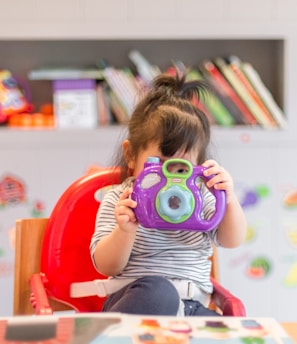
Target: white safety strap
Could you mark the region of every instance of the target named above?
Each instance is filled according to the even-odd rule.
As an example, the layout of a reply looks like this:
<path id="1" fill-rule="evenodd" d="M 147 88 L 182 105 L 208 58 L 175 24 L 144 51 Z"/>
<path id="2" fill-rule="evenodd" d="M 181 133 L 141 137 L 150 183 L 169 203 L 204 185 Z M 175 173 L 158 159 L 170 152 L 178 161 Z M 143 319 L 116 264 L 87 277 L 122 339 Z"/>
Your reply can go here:
<path id="1" fill-rule="evenodd" d="M 136 280 L 134 279 L 101 279 L 85 282 L 76 282 L 71 284 L 70 289 L 70 296 L 74 298 L 84 297 L 97 295 L 100 297 L 105 297 L 117 291 Z"/>
<path id="2" fill-rule="evenodd" d="M 70 289 L 70 296 L 74 298 L 84 297 L 96 295 L 100 297 L 105 297 L 111 294 L 116 292 L 127 285 L 135 281 L 137 279 L 113 279 L 101 279 L 85 282 L 80 282 L 72 283 Z M 194 282 L 186 280 L 170 279 L 169 280 L 176 288 L 181 300 L 195 300 L 200 301 L 203 305 L 207 307 L 209 303 L 210 299 L 210 295 L 202 291 Z"/>
<path id="3" fill-rule="evenodd" d="M 210 300 L 210 295 L 207 293 L 203 291 L 193 282 L 188 280 L 170 279 L 168 280 L 174 285 L 177 290 L 181 300 L 195 300 L 201 302 L 204 306 L 208 307 Z"/>

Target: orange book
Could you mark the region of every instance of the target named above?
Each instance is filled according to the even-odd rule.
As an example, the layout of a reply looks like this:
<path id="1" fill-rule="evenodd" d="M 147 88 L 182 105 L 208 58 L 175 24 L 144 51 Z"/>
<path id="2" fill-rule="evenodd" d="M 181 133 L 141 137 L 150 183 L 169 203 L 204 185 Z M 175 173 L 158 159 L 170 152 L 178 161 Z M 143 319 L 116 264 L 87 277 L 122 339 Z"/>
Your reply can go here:
<path id="1" fill-rule="evenodd" d="M 277 126 L 277 123 L 261 99 L 258 94 L 253 87 L 246 76 L 241 69 L 241 62 L 239 58 L 233 55 L 228 58 L 228 66 L 230 67 L 234 74 L 245 89 L 248 94 L 245 99 L 253 101 L 258 110 L 258 112 L 261 116 L 261 119 L 258 121 L 264 125 L 262 126 L 272 127 L 272 128 Z"/>

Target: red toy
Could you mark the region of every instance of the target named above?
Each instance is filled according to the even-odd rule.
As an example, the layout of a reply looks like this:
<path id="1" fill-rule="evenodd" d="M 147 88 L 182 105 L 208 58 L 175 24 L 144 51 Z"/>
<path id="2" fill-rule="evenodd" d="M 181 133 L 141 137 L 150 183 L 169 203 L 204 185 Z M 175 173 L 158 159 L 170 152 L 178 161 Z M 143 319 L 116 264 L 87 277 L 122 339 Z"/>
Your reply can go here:
<path id="1" fill-rule="evenodd" d="M 18 113 L 31 111 L 32 107 L 21 90 L 16 80 L 8 70 L 0 70 L 0 124 L 6 123 L 10 115 Z"/>

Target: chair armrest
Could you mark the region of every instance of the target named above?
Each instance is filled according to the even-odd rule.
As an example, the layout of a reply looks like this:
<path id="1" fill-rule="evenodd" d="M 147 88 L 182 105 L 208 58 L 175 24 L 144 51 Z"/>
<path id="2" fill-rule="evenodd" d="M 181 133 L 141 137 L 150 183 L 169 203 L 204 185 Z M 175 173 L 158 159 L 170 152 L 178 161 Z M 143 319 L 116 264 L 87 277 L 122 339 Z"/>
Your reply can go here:
<path id="1" fill-rule="evenodd" d="M 30 286 L 31 290 L 31 296 L 30 301 L 32 305 L 32 306 L 35 310 L 35 314 L 38 315 L 49 315 L 53 314 L 53 311 L 48 298 L 46 290 L 44 284 L 45 280 L 45 276 L 40 273 L 37 273 L 32 275 L 29 281 Z"/>
<path id="2" fill-rule="evenodd" d="M 216 280 L 211 277 L 211 281 L 213 285 L 214 290 L 213 288 L 212 301 L 217 305 L 215 306 L 219 307 L 222 312 L 224 316 L 246 316 L 246 313 L 245 308 L 241 300 L 236 297 L 227 290 L 220 285 Z"/>

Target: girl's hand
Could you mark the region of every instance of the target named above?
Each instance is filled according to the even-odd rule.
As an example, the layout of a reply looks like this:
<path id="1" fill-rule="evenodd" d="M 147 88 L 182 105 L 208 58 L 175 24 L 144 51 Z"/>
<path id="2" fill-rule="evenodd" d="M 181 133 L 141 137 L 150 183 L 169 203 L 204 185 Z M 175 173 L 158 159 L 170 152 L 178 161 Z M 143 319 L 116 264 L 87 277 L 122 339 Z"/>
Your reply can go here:
<path id="1" fill-rule="evenodd" d="M 120 230 L 131 233 L 136 231 L 138 226 L 138 223 L 135 216 L 133 209 L 136 207 L 137 203 L 133 200 L 130 197 L 130 196 L 132 192 L 132 188 L 127 188 L 122 194 L 115 208 L 115 215 L 118 226 Z"/>
<path id="2" fill-rule="evenodd" d="M 219 190 L 225 190 L 227 206 L 225 214 L 218 228 L 217 237 L 218 242 L 222 247 L 231 248 L 237 247 L 244 242 L 247 230 L 247 224 L 245 215 L 234 191 L 234 185 L 233 180 L 230 174 L 214 160 L 207 160 L 202 164 L 207 168 L 204 172 L 204 175 L 208 177 L 214 174 L 206 183 L 207 188 L 213 188 Z"/>
<path id="3" fill-rule="evenodd" d="M 227 193 L 226 194 L 227 203 L 229 203 L 234 196 L 234 185 L 233 180 L 230 174 L 214 160 L 207 160 L 201 165 L 208 168 L 203 172 L 204 176 L 206 176 L 215 175 L 206 182 L 206 186 L 211 189 L 212 188 L 219 190 L 223 190 Z"/>

